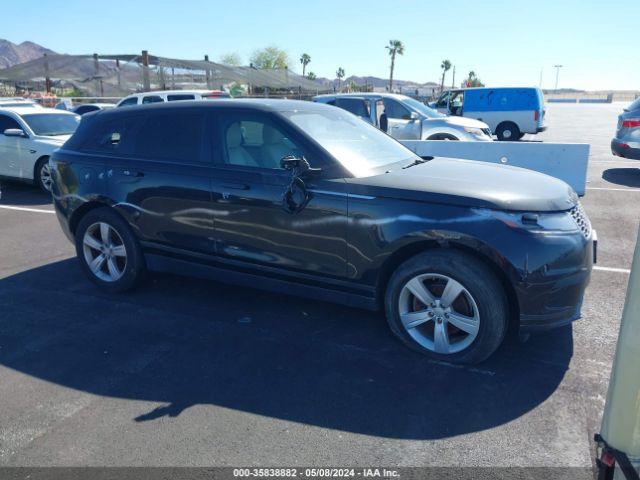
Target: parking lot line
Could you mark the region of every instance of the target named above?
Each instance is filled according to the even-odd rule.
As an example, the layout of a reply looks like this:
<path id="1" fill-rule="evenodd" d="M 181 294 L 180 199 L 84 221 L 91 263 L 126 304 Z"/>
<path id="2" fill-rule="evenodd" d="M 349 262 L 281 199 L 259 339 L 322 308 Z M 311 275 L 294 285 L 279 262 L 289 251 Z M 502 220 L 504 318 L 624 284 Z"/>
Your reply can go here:
<path id="1" fill-rule="evenodd" d="M 611 267 L 593 266 L 594 271 L 595 270 L 620 273 L 625 273 L 629 274 L 630 273 L 630 269 L 616 268 Z"/>
<path id="2" fill-rule="evenodd" d="M 37 213 L 44 213 L 53 214 L 56 212 L 52 210 L 39 209 L 23 207 L 12 206 L 8 205 L 0 205 L 0 208 L 10 210 L 25 211 Z"/>

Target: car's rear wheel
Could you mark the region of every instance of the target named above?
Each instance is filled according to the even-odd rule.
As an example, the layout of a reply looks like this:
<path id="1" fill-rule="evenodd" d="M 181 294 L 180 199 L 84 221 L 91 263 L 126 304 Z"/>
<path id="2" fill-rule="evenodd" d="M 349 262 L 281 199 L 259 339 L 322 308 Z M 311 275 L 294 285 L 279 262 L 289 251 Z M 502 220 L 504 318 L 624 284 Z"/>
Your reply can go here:
<path id="1" fill-rule="evenodd" d="M 496 133 L 498 140 L 503 141 L 518 141 L 521 137 L 521 133 L 519 127 L 515 123 L 511 122 L 504 122 L 497 126 Z"/>
<path id="2" fill-rule="evenodd" d="M 38 160 L 34 170 L 34 179 L 36 184 L 42 191 L 46 193 L 50 193 L 51 189 L 52 179 L 48 161 L 49 159 L 47 156 Z"/>
<path id="3" fill-rule="evenodd" d="M 448 362 L 470 364 L 481 362 L 491 355 L 503 341 L 507 330 L 508 308 L 504 290 L 496 275 L 484 263 L 465 253 L 449 250 L 433 250 L 415 256 L 399 266 L 390 279 L 385 298 L 385 309 L 388 322 L 393 332 L 408 346 L 430 357 Z"/>
<path id="4" fill-rule="evenodd" d="M 81 219 L 76 230 L 76 253 L 84 271 L 91 281 L 111 292 L 120 292 L 132 289 L 143 277 L 145 270 L 144 260 L 139 243 L 130 228 L 123 219 L 110 209 L 106 207 L 92 210 Z"/>

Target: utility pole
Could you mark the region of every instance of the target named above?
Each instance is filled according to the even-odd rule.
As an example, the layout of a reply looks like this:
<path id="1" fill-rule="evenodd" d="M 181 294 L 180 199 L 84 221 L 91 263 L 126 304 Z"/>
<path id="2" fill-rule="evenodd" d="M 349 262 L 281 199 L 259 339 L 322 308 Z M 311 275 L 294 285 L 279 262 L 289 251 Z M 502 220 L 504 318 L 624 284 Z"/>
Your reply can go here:
<path id="1" fill-rule="evenodd" d="M 541 67 L 540 74 L 539 84 L 539 88 L 542 88 L 543 74 L 543 67 Z"/>
<path id="2" fill-rule="evenodd" d="M 558 64 L 553 66 L 556 68 L 556 72 L 555 89 L 554 89 L 557 93 L 558 87 L 559 72 L 561 67 L 562 69 L 563 65 Z"/>
<path id="3" fill-rule="evenodd" d="M 453 68 L 452 77 L 452 89 L 456 88 L 455 87 L 455 74 L 456 68 L 454 64 Z"/>

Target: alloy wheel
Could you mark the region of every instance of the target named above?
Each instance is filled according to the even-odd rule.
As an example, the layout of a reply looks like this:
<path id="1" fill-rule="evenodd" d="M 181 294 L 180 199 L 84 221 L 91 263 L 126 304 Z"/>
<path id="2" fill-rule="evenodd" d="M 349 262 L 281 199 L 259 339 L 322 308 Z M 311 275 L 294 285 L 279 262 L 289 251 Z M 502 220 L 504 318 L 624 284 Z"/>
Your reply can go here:
<path id="1" fill-rule="evenodd" d="M 89 226 L 85 232 L 83 239 L 83 251 L 85 260 L 89 268 L 94 275 L 105 282 L 114 282 L 121 278 L 125 271 L 127 264 L 127 255 L 126 248 L 122 239 L 116 230 L 108 224 L 104 222 L 98 222 Z"/>
<path id="2" fill-rule="evenodd" d="M 400 319 L 404 329 L 418 344 L 432 352 L 445 355 L 457 353 L 469 347 L 478 335 L 480 324 L 480 316 L 476 302 L 471 294 L 461 283 L 446 275 L 429 273 L 416 276 L 408 281 L 401 290 L 398 303 Z"/>
<path id="3" fill-rule="evenodd" d="M 50 168 L 47 161 L 45 161 L 42 166 L 40 170 L 40 181 L 43 186 L 47 191 L 51 191 L 52 181 Z"/>

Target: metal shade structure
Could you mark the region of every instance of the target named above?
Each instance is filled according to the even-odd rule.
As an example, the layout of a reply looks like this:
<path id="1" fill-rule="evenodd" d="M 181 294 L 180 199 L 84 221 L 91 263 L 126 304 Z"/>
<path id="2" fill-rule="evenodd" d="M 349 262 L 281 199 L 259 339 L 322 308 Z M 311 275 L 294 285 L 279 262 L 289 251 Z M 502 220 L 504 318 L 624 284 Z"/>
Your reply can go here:
<path id="1" fill-rule="evenodd" d="M 0 82 L 17 85 L 30 85 L 34 88 L 43 85 L 48 92 L 52 86 L 59 88 L 75 88 L 91 95 L 102 96 L 124 95 L 135 92 L 172 88 L 226 88 L 231 85 L 243 87 L 238 91 L 250 93 L 260 90 L 263 94 L 272 91 L 295 94 L 303 92 L 314 93 L 329 91 L 331 86 L 309 79 L 285 69 L 281 70 L 262 70 L 247 66 L 231 66 L 205 60 L 194 60 L 178 59 L 150 55 L 144 50 L 141 55 L 122 54 L 118 55 L 49 55 L 4 69 L 0 69 Z"/>

